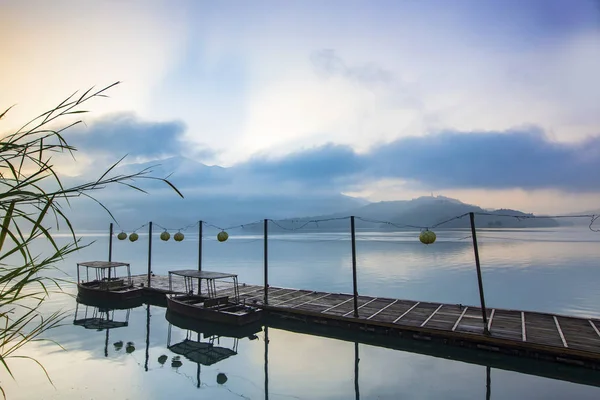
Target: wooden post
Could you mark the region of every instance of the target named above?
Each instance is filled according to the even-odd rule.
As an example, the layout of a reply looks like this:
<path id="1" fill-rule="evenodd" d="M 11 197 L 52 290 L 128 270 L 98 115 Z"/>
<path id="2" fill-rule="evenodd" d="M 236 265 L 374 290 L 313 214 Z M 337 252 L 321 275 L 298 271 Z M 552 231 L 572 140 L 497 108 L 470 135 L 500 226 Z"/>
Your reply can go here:
<path id="1" fill-rule="evenodd" d="M 109 243 L 108 262 L 110 263 L 112 260 L 112 249 L 113 229 L 113 223 L 110 223 L 109 232 Z M 112 268 L 110 266 L 108 269 L 108 285 L 110 285 L 111 276 L 111 272 Z"/>
<path id="2" fill-rule="evenodd" d="M 472 237 L 475 259 L 478 281 L 480 299 L 482 312 L 483 322 L 484 334 L 489 334 L 487 323 L 487 312 L 485 304 L 484 294 L 483 287 L 478 248 L 475 225 L 474 212 L 469 212 L 470 220 Z"/>
<path id="3" fill-rule="evenodd" d="M 110 223 L 109 234 L 109 246 L 108 257 L 108 261 L 111 262 L 112 260 L 112 249 L 113 231 L 113 223 Z"/>
<path id="4" fill-rule="evenodd" d="M 148 287 L 151 287 L 151 272 L 152 274 L 151 267 L 152 246 L 152 222 L 149 222 L 148 241 L 148 266 L 147 275 Z"/>
<path id="5" fill-rule="evenodd" d="M 203 222 L 201 219 L 199 222 L 199 236 L 198 255 L 198 270 L 201 271 L 202 269 L 202 250 L 203 230 Z"/>
<path id="6" fill-rule="evenodd" d="M 199 234 L 198 255 L 198 271 L 202 271 L 202 257 L 203 235 L 203 222 L 201 219 L 199 222 Z M 201 291 L 201 281 L 199 278 L 198 283 L 198 292 L 199 296 L 202 292 Z"/>
<path id="7" fill-rule="evenodd" d="M 264 219 L 264 304 L 268 306 L 268 219 Z"/>
<path id="8" fill-rule="evenodd" d="M 357 281 L 356 258 L 356 250 L 355 227 L 355 217 L 351 216 L 351 234 L 352 256 L 352 263 L 353 285 L 354 307 L 354 317 L 358 318 L 358 296 Z"/>

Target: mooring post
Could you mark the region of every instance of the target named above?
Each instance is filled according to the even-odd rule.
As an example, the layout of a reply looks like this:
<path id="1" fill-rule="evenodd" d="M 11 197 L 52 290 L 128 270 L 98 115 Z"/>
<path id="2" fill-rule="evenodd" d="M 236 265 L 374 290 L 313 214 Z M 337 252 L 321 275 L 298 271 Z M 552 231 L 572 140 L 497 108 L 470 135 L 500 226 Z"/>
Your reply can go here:
<path id="1" fill-rule="evenodd" d="M 198 255 L 198 271 L 202 271 L 202 260 L 203 230 L 203 222 L 201 219 L 199 222 L 199 234 Z M 198 293 L 200 296 L 201 292 L 201 279 L 199 279 L 198 286 Z"/>
<path id="2" fill-rule="evenodd" d="M 150 220 L 149 224 L 148 239 L 148 264 L 147 277 L 148 287 L 151 287 L 151 272 L 152 274 L 151 267 L 152 246 L 152 223 Z"/>
<path id="3" fill-rule="evenodd" d="M 202 251 L 203 231 L 203 222 L 201 219 L 199 222 L 199 235 L 198 254 L 198 270 L 201 271 L 202 269 Z"/>
<path id="4" fill-rule="evenodd" d="M 358 296 L 357 281 L 356 258 L 356 249 L 355 226 L 355 217 L 351 216 L 351 236 L 352 258 L 352 262 L 353 284 L 354 308 L 354 317 L 358 318 Z"/>
<path id="5" fill-rule="evenodd" d="M 264 304 L 268 306 L 268 219 L 264 219 Z"/>
<path id="6" fill-rule="evenodd" d="M 109 241 L 108 258 L 108 262 L 111 262 L 112 260 L 112 249 L 113 231 L 113 224 L 111 221 L 109 229 Z"/>
<path id="7" fill-rule="evenodd" d="M 478 281 L 480 299 L 482 312 L 483 322 L 483 328 L 484 334 L 489 334 L 487 323 L 487 312 L 485 304 L 484 294 L 483 287 L 481 271 L 476 234 L 474 212 L 469 212 L 470 220 L 472 237 L 475 259 Z"/>

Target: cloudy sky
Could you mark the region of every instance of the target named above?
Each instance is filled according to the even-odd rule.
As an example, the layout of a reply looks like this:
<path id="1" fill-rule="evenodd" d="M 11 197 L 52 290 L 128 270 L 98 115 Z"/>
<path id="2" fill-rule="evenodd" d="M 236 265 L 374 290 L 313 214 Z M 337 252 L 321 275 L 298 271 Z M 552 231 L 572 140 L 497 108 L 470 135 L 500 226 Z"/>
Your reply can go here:
<path id="1" fill-rule="evenodd" d="M 279 182 L 297 182 L 308 187 L 329 185 L 349 194 L 376 200 L 406 199 L 433 192 L 488 207 L 508 207 L 537 212 L 559 212 L 600 208 L 600 3 L 595 0 L 523 0 L 267 1 L 66 1 L 0 0 L 0 108 L 17 104 L 1 125 L 4 132 L 54 105 L 73 91 L 123 82 L 109 91 L 110 99 L 98 99 L 88 105 L 87 127 L 80 130 L 78 163 L 64 165 L 68 173 L 77 174 L 129 152 L 131 161 L 181 155 L 212 165 L 235 166 Z"/>

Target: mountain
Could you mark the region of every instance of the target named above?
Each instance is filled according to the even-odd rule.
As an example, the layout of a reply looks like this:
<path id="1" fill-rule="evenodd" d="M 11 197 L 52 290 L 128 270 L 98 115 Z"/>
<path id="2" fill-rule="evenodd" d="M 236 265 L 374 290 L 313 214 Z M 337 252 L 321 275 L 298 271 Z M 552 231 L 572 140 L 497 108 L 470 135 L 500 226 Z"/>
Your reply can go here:
<path id="1" fill-rule="evenodd" d="M 600 215 L 600 209 L 594 209 L 596 210 L 591 210 L 579 212 L 569 213 L 565 215 L 570 216 L 574 216 L 571 218 L 562 218 L 557 221 L 563 226 L 589 226 L 591 221 L 591 215 Z M 593 227 L 600 229 L 600 218 L 594 222 Z M 579 216 L 581 217 L 574 217 Z"/>
<path id="2" fill-rule="evenodd" d="M 311 220 L 326 220 L 318 223 L 320 229 L 341 230 L 347 230 L 349 227 L 348 214 L 357 217 L 356 224 L 357 229 L 395 230 L 400 229 L 414 229 L 414 227 L 433 227 L 443 222 L 438 229 L 470 228 L 470 220 L 468 216 L 454 219 L 456 217 L 471 212 L 487 214 L 475 216 L 475 227 L 480 228 L 516 228 L 555 227 L 560 226 L 555 219 L 550 218 L 530 219 L 534 215 L 511 209 L 485 210 L 478 206 L 466 204 L 458 200 L 441 196 L 426 196 L 406 201 L 390 201 L 374 203 L 345 212 L 288 219 L 284 221 L 279 221 L 270 229 L 274 231 L 283 231 L 297 228 L 302 226 L 306 228 L 317 227 Z"/>
<path id="3" fill-rule="evenodd" d="M 94 194 L 97 199 L 111 211 L 123 229 L 134 229 L 150 220 L 168 228 L 179 228 L 200 220 L 226 227 L 266 218 L 277 219 L 291 218 L 295 215 L 327 214 L 354 209 L 365 205 L 366 201 L 341 194 L 333 188 L 317 191 L 303 191 L 263 182 L 232 167 L 209 166 L 183 157 L 174 157 L 156 162 L 140 163 L 118 166 L 111 172 L 110 176 L 131 174 L 151 167 L 151 176 L 166 177 L 184 194 L 183 200 L 163 182 L 156 180 L 139 180 L 136 185 L 150 193 L 145 194 L 122 185 L 112 185 Z M 99 205 L 88 199 L 80 198 L 72 202 L 71 209 L 67 211 L 74 226 L 79 229 L 104 229 L 111 220 L 107 212 Z M 74 186 L 98 177 L 63 178 L 63 186 Z"/>
<path id="4" fill-rule="evenodd" d="M 151 194 L 145 194 L 122 185 L 114 185 L 95 193 L 95 197 L 113 212 L 123 230 L 131 230 L 151 221 L 171 229 L 177 229 L 201 220 L 224 227 L 248 223 L 266 218 L 279 221 L 269 229 L 276 231 L 295 229 L 305 224 L 305 228 L 317 227 L 309 220 L 328 219 L 319 223 L 319 229 L 342 230 L 349 229 L 348 215 L 360 217 L 356 222 L 357 229 L 395 229 L 409 225 L 420 227 L 433 227 L 442 222 L 453 219 L 436 228 L 468 228 L 470 224 L 469 218 L 451 219 L 469 212 L 487 214 L 475 216 L 476 227 L 516 228 L 549 227 L 559 226 L 557 220 L 551 218 L 535 219 L 518 219 L 513 216 L 529 217 L 533 216 L 516 210 L 488 210 L 444 196 L 425 196 L 410 200 L 386 201 L 373 203 L 341 194 L 335 187 L 307 188 L 251 174 L 242 168 L 232 167 L 209 166 L 184 157 L 173 157 L 164 160 L 118 166 L 110 175 L 129 174 L 148 168 L 152 168 L 152 176 L 167 177 L 186 197 L 181 199 L 163 182 L 155 180 L 143 180 L 135 183 Z M 104 229 L 111 220 L 107 212 L 89 199 L 81 198 L 73 202 L 68 214 L 74 226 L 79 229 Z M 62 184 L 69 186 L 85 182 L 91 178 L 77 177 L 64 179 Z M 262 229 L 259 225 L 244 228 L 249 230 Z M 565 218 L 561 223 L 570 224 Z"/>

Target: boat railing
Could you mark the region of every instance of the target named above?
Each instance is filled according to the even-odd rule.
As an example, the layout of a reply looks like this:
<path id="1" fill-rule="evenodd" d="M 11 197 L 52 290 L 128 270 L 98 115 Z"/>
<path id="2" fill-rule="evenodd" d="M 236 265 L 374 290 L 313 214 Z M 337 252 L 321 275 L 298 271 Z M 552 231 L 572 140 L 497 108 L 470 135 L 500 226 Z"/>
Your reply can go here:
<path id="1" fill-rule="evenodd" d="M 221 308 L 219 307 L 224 306 L 228 305 L 229 301 L 229 296 L 220 296 L 222 297 L 217 297 L 204 300 L 204 308 Z"/>

